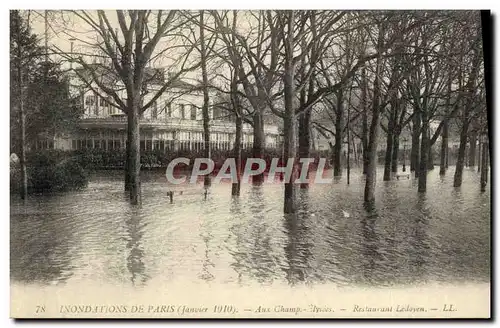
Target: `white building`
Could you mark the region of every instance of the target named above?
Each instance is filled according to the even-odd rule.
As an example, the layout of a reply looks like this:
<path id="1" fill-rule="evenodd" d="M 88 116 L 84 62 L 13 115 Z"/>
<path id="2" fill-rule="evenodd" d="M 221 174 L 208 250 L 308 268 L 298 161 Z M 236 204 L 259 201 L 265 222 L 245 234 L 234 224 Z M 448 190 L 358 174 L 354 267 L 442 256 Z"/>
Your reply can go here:
<path id="1" fill-rule="evenodd" d="M 141 150 L 184 150 L 195 151 L 203 149 L 203 129 L 202 112 L 203 96 L 201 91 L 194 86 L 183 81 L 178 80 L 165 92 L 140 117 L 140 144 Z M 127 128 L 127 118 L 123 112 L 110 104 L 112 97 L 103 98 L 99 95 L 106 95 L 93 81 L 90 88 L 83 79 L 85 71 L 81 69 L 70 78 L 70 89 L 73 95 L 78 95 L 82 101 L 84 112 L 80 122 L 78 131 L 68 135 L 60 135 L 54 139 L 54 143 L 41 141 L 38 147 L 68 150 L 76 150 L 92 148 L 111 150 L 124 149 L 126 144 Z M 209 110 L 210 124 L 210 137 L 213 150 L 229 150 L 233 148 L 235 139 L 235 122 L 229 115 L 218 108 L 210 106 Z M 148 68 L 146 72 L 145 80 L 149 81 L 143 103 L 149 102 L 156 92 L 165 82 L 163 70 Z M 274 125 L 264 126 L 266 137 L 265 144 L 266 148 L 278 148 L 278 127 Z M 117 92 L 122 101 L 126 102 L 126 92 L 120 85 L 120 81 L 103 76 L 102 82 L 113 87 Z M 242 143 L 244 148 L 250 148 L 253 143 L 253 127 L 244 123 Z"/>

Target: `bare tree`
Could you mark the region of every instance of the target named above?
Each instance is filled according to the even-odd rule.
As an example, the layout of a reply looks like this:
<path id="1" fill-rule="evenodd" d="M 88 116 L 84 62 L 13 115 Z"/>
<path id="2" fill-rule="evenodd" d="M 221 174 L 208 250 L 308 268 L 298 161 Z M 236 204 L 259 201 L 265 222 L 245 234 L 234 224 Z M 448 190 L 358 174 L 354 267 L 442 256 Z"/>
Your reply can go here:
<path id="1" fill-rule="evenodd" d="M 204 146 L 204 155 L 207 159 L 211 158 L 210 135 L 209 120 L 210 122 L 209 111 L 209 104 L 210 100 L 208 86 L 207 59 L 207 53 L 205 35 L 204 10 L 201 10 L 200 13 L 199 24 L 200 42 L 201 68 L 202 72 L 203 100 L 202 114 L 203 120 Z M 210 185 L 210 175 L 208 174 L 204 176 L 204 186 L 207 187 Z"/>
<path id="2" fill-rule="evenodd" d="M 461 123 L 462 123 L 460 135 L 460 142 L 456 167 L 454 178 L 454 187 L 458 187 L 461 186 L 465 155 L 465 151 L 471 118 L 473 117 L 474 105 L 474 101 L 478 93 L 477 87 L 478 83 L 478 76 L 480 71 L 480 67 L 482 63 L 481 30 L 479 24 L 475 28 L 476 33 L 471 46 L 472 50 L 472 55 L 470 64 L 471 68 L 467 81 L 464 92 L 466 96 L 464 100 L 464 105 L 462 109 L 462 118 Z"/>
<path id="3" fill-rule="evenodd" d="M 186 22 L 179 18 L 176 11 L 165 12 L 161 10 L 155 12 L 148 10 L 116 10 L 116 17 L 119 28 L 114 27 L 107 12 L 101 10 L 96 13 L 84 11 L 75 11 L 76 16 L 80 19 L 98 35 L 100 41 L 91 45 L 102 53 L 111 61 L 111 65 L 92 64 L 87 61 L 88 56 L 70 56 L 84 68 L 85 73 L 77 73 L 87 86 L 113 106 L 124 112 L 127 116 L 127 136 L 125 178 L 125 189 L 130 191 L 130 200 L 132 204 L 141 204 L 140 169 L 140 128 L 139 119 L 141 114 L 153 105 L 158 98 L 183 74 L 198 67 L 199 63 L 190 63 L 187 58 L 195 47 L 185 40 L 168 45 L 164 45 L 163 51 L 154 51 L 161 40 L 170 35 L 174 35 L 175 31 Z M 179 56 L 180 60 L 176 62 L 177 70 L 154 94 L 148 102 L 144 103 L 144 97 L 147 91 L 148 76 L 146 74 L 147 67 L 155 60 L 174 48 L 179 49 L 185 49 L 185 53 Z M 113 86 L 109 84 L 110 77 L 114 80 L 119 80 L 123 86 Z M 120 97 L 120 90 L 125 90 L 126 100 Z M 79 39 L 82 43 L 89 44 L 89 41 Z M 99 90 L 95 89 L 94 82 Z"/>

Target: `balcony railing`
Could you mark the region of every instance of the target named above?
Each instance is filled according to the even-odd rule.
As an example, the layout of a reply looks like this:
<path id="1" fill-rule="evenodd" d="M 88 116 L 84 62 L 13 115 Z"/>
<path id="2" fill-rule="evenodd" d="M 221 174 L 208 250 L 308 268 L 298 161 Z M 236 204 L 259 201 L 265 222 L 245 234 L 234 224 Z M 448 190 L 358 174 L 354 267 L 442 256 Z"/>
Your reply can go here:
<path id="1" fill-rule="evenodd" d="M 176 130 L 178 129 L 195 130 L 203 131 L 203 121 L 199 120 L 193 120 L 177 118 L 160 119 L 140 118 L 140 122 L 141 126 L 146 127 Z M 85 127 L 125 127 L 127 122 L 127 117 L 124 115 L 114 115 L 109 117 L 90 117 L 82 118 L 80 124 Z M 234 131 L 235 127 L 232 122 L 217 120 L 212 120 L 210 123 L 210 128 L 220 132 L 227 131 Z M 266 134 L 278 134 L 278 127 L 273 125 L 269 125 L 264 128 Z M 254 130 L 250 125 L 245 123 L 243 126 L 243 131 L 248 133 Z"/>

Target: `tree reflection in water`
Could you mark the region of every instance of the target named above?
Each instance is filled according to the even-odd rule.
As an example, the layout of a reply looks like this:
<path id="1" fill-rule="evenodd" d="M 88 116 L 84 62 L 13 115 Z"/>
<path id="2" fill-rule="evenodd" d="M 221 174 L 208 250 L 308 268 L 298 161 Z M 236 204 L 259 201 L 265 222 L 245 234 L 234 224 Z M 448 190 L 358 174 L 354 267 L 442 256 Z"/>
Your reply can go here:
<path id="1" fill-rule="evenodd" d="M 266 196 L 263 190 L 267 187 L 264 185 L 252 185 L 248 190 L 248 194 L 242 197 L 249 197 L 244 200 L 233 198 L 230 208 L 231 217 L 234 222 L 229 229 L 231 234 L 234 238 L 234 244 L 227 249 L 233 260 L 231 266 L 237 273 L 238 280 L 239 282 L 252 280 L 262 284 L 269 284 L 276 280 L 280 280 L 284 278 L 281 270 L 284 261 L 281 246 L 282 240 L 282 235 L 281 220 L 278 219 L 271 203 L 266 201 Z"/>
<path id="2" fill-rule="evenodd" d="M 309 189 L 303 188 L 299 190 L 299 207 L 297 212 L 293 214 L 286 214 L 284 217 L 284 226 L 287 237 L 287 242 L 284 248 L 287 262 L 287 266 L 282 269 L 286 272 L 286 279 L 291 286 L 302 282 L 307 282 L 308 278 L 308 273 L 312 270 L 308 262 L 312 256 L 311 250 L 312 244 L 309 237 L 310 233 L 310 229 L 308 225 L 310 224 L 309 199 Z"/>
<path id="3" fill-rule="evenodd" d="M 129 252 L 127 259 L 127 267 L 131 275 L 131 281 L 133 285 L 143 286 L 150 277 L 145 272 L 145 265 L 143 261 L 144 257 L 144 251 L 142 248 L 141 243 L 144 233 L 144 228 L 147 224 L 141 224 L 142 219 L 140 213 L 139 214 L 140 208 L 131 208 L 129 212 L 129 218 L 125 220 L 128 237 L 126 245 Z"/>
<path id="4" fill-rule="evenodd" d="M 270 283 L 276 278 L 274 272 L 276 268 L 275 254 L 273 254 L 272 236 L 270 230 L 269 216 L 266 216 L 266 210 L 267 206 L 263 190 L 264 185 L 255 184 L 251 188 L 249 198 L 250 203 L 248 206 L 249 212 L 253 214 L 253 218 L 248 222 L 250 223 L 245 234 L 251 239 L 246 240 L 248 248 L 245 255 L 249 271 L 248 273 L 260 283 Z"/>
<path id="5" fill-rule="evenodd" d="M 242 210 L 241 204 L 240 197 L 236 196 L 231 198 L 230 210 L 231 216 L 236 224 L 231 226 L 229 230 L 236 239 L 234 245 L 236 250 L 240 250 L 242 243 L 243 245 L 242 235 L 238 233 L 238 229 L 244 216 Z M 243 281 L 243 273 L 244 269 L 243 258 L 236 255 L 240 252 L 234 251 L 229 251 L 232 255 L 235 261 L 231 263 L 230 266 L 237 274 L 237 279 L 238 285 L 241 285 Z"/>
<path id="6" fill-rule="evenodd" d="M 363 257 L 362 260 L 362 275 L 365 283 L 372 284 L 378 284 L 380 279 L 376 274 L 380 272 L 377 268 L 382 260 L 382 255 L 379 249 L 379 237 L 376 231 L 376 222 L 378 218 L 378 213 L 374 203 L 364 203 L 366 214 L 361 219 L 361 253 Z"/>
<path id="7" fill-rule="evenodd" d="M 418 215 L 416 215 L 410 218 L 410 227 L 408 236 L 408 241 L 410 245 L 408 252 L 410 275 L 415 282 L 423 282 L 422 280 L 427 270 L 426 266 L 428 262 L 430 249 L 427 232 L 429 223 L 430 212 L 426 200 L 426 194 L 422 193 L 418 193 L 418 200 L 416 206 Z"/>
<path id="8" fill-rule="evenodd" d="M 172 204 L 165 204 L 165 194 L 169 187 L 159 183 L 151 183 L 146 190 L 151 190 L 142 208 L 132 209 L 123 195 L 122 174 L 114 180 L 96 178 L 90 188 L 79 192 L 54 195 L 33 195 L 26 206 L 16 199 L 11 200 L 10 229 L 11 282 L 23 284 L 69 284 L 81 282 L 139 285 L 158 279 L 170 280 L 179 277 L 199 278 L 199 274 L 214 278 L 209 283 L 234 283 L 240 285 L 267 284 L 332 283 L 337 285 L 374 286 L 401 285 L 430 282 L 471 281 L 490 282 L 490 193 L 481 194 L 474 172 L 465 171 L 464 187 L 455 189 L 450 185 L 444 190 L 437 171 L 429 172 L 429 189 L 425 196 L 417 194 L 412 180 L 391 182 L 378 188 L 376 208 L 362 208 L 362 180 L 353 178 L 348 188 L 342 181 L 332 186 L 312 185 L 307 189 L 298 191 L 298 212 L 294 215 L 282 216 L 282 186 L 270 184 L 259 186 L 244 185 L 241 196 L 230 199 L 230 187 L 223 184 L 211 186 L 213 192 L 206 202 L 186 196 L 178 199 Z"/>
<path id="9" fill-rule="evenodd" d="M 211 259 L 210 258 L 210 249 L 209 244 L 213 238 L 214 237 L 211 231 L 209 230 L 199 235 L 202 239 L 205 247 L 204 256 L 202 263 L 202 271 L 200 275 L 200 278 L 206 281 L 212 281 L 215 277 L 210 271 L 211 267 L 213 269 L 215 266 Z M 208 224 L 204 224 L 205 228 L 208 228 Z"/>

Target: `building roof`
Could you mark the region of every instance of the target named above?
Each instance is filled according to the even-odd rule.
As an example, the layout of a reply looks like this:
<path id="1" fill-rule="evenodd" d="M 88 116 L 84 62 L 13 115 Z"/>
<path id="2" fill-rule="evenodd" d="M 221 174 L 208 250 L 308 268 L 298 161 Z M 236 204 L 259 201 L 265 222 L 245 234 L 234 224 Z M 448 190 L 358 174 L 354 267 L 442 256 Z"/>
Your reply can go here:
<path id="1" fill-rule="evenodd" d="M 118 82 L 120 78 L 114 69 L 106 65 L 98 63 L 94 63 L 92 64 L 87 64 L 88 68 L 83 67 L 79 67 L 74 70 L 77 78 L 82 77 L 87 80 L 92 80 L 92 75 L 91 70 L 100 78 L 103 83 L 108 84 L 114 84 Z M 148 85 L 156 85 L 163 86 L 168 80 L 165 75 L 165 68 L 160 68 L 146 67 L 144 73 L 144 82 Z M 198 86 L 187 82 L 179 78 L 178 78 L 171 83 L 171 88 L 183 89 L 184 90 L 196 90 L 200 88 Z M 172 77 L 174 74 L 169 72 L 167 76 Z"/>

